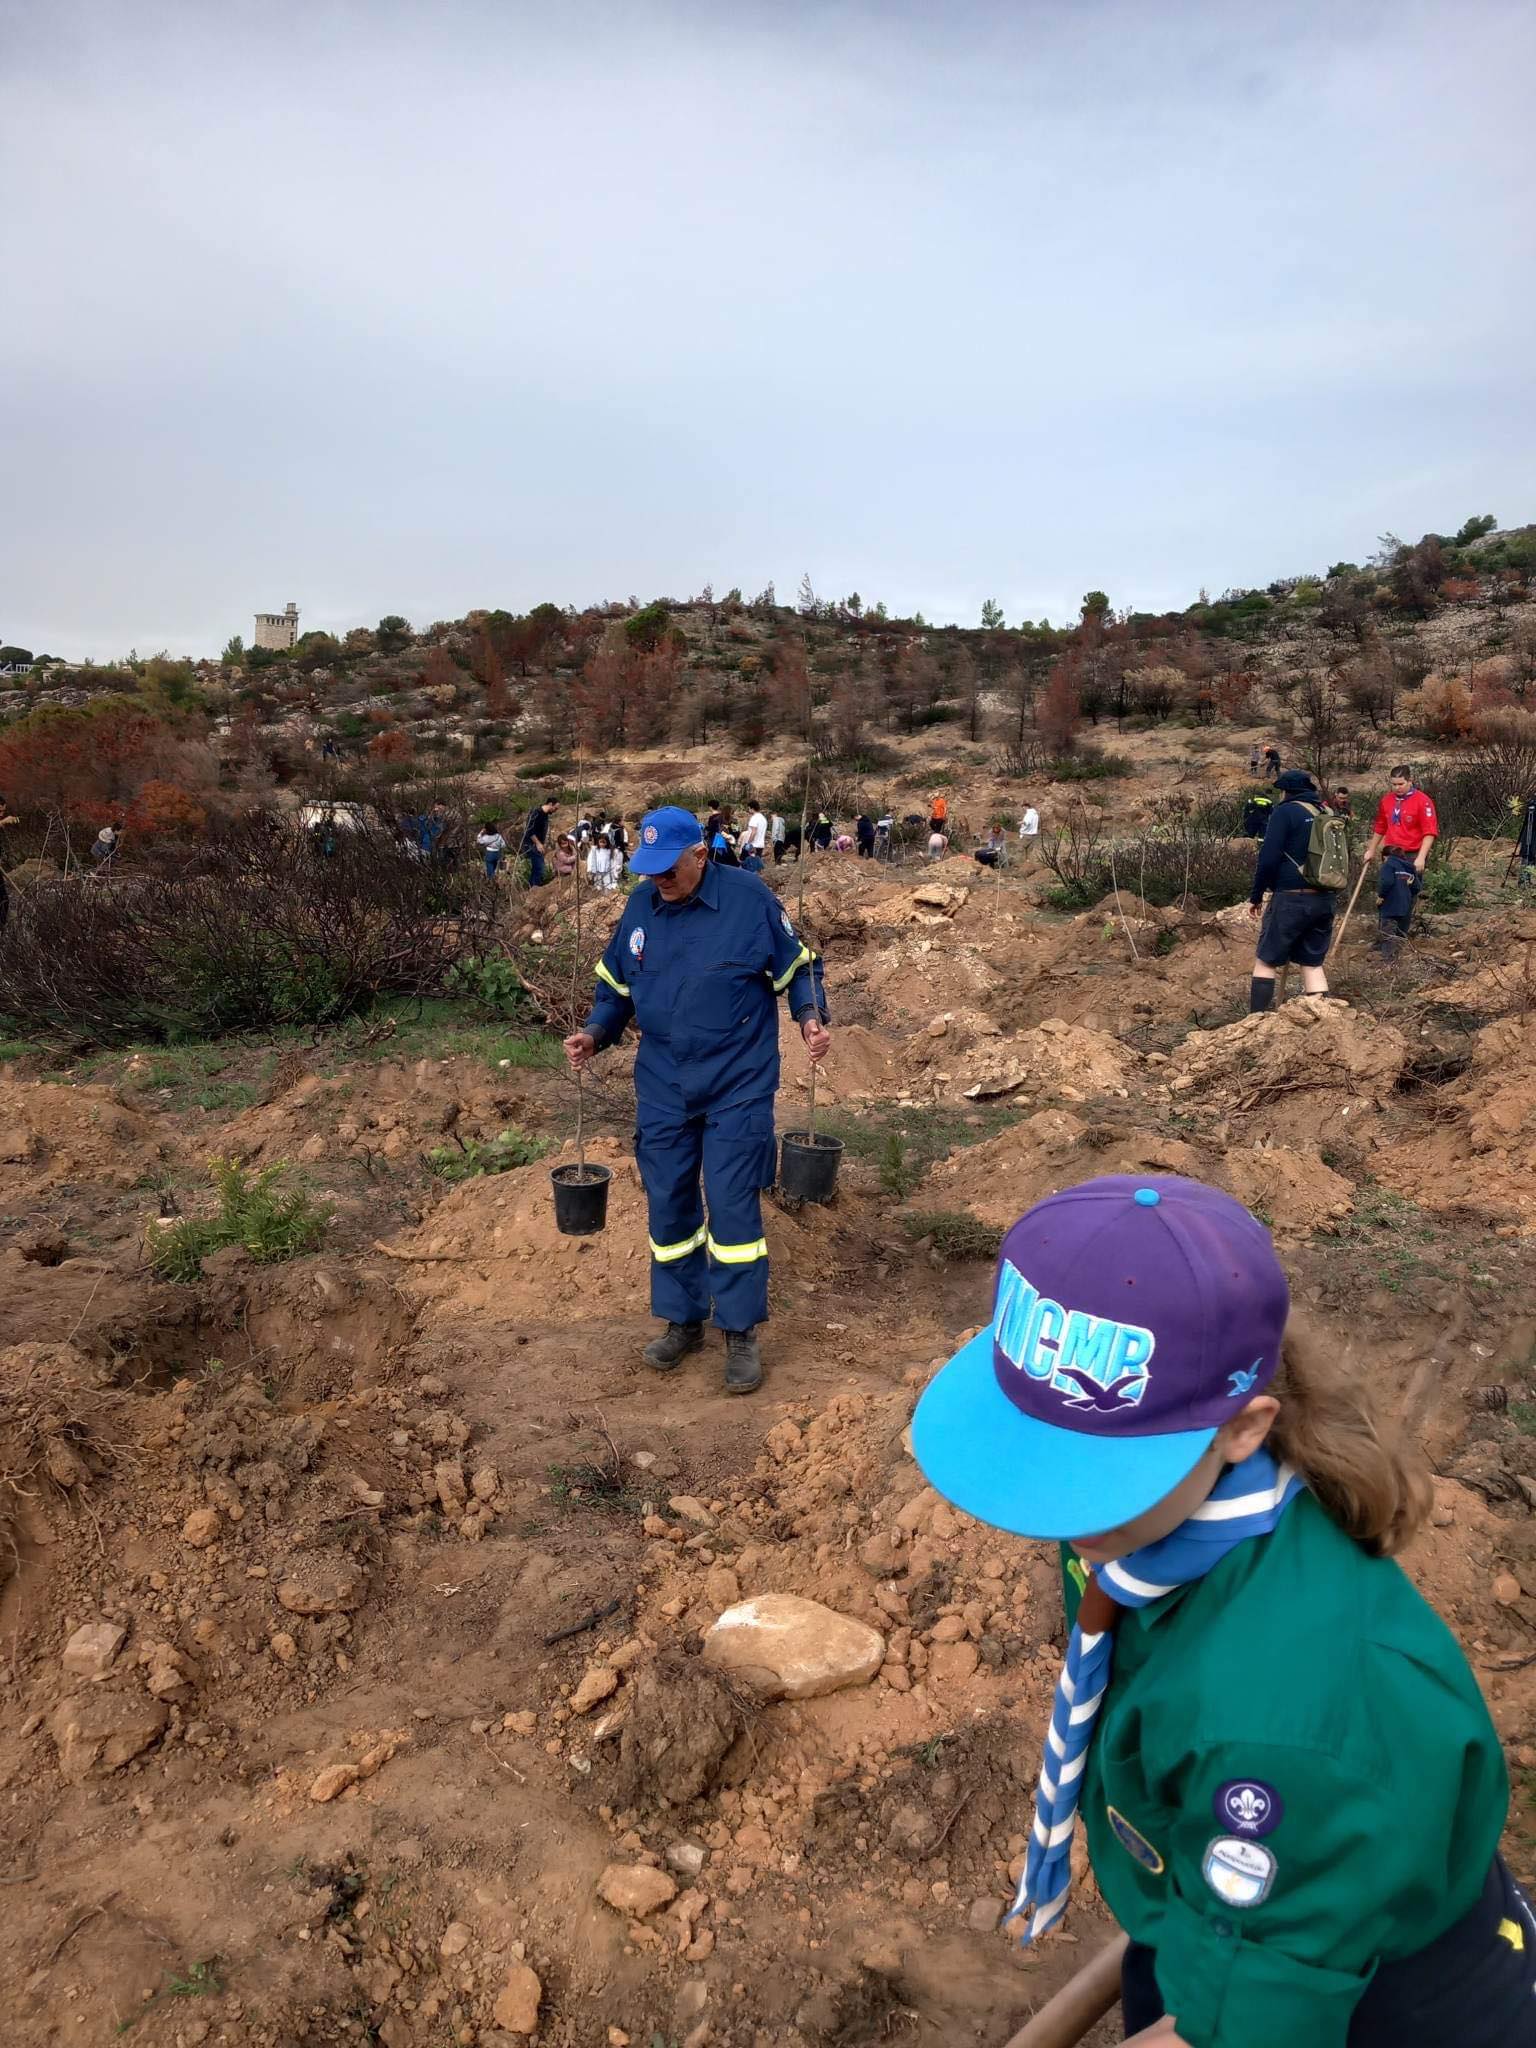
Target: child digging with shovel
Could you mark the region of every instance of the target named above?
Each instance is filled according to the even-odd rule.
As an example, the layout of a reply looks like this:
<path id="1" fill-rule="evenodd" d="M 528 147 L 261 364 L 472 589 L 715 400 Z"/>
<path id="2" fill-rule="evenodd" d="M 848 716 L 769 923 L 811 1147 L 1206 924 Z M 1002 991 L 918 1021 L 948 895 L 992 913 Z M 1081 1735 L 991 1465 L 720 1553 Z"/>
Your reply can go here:
<path id="1" fill-rule="evenodd" d="M 1536 1920 L 1497 1851 L 1509 1797 L 1500 1743 L 1459 1645 L 1393 1561 L 1431 1505 L 1427 1477 L 1387 1435 L 1364 1383 L 1288 1328 L 1288 1286 L 1266 1230 L 1229 1196 L 1187 1179 L 1106 1176 L 1045 1199 L 1011 1228 L 1001 1250 L 993 1321 L 930 1382 L 913 1417 L 913 1451 L 933 1487 L 962 1509 L 1005 1531 L 1063 1541 L 1071 1635 L 1051 1720 L 1025 1873 L 1012 1915 L 1027 1942 L 1055 1924 L 1067 1906 L 1072 1835 L 1079 1810 L 1098 1887 L 1130 1939 L 1120 1982 L 1127 2039 L 1172 2048 L 1511 2048 L 1536 2044 Z"/>

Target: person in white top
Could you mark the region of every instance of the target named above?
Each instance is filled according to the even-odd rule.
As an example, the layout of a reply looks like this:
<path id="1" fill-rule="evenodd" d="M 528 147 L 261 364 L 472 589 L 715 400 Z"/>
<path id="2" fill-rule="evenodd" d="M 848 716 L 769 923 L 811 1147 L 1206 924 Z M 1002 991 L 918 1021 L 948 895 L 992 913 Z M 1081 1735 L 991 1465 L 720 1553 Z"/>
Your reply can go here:
<path id="1" fill-rule="evenodd" d="M 1021 844 L 1021 857 L 1027 861 L 1030 856 L 1039 834 L 1039 813 L 1033 806 L 1026 805 L 1018 829 L 1018 834 Z"/>
<path id="2" fill-rule="evenodd" d="M 770 819 L 769 838 L 772 846 L 775 865 L 781 864 L 784 855 L 787 836 L 786 821 L 782 815 L 774 813 Z"/>
<path id="3" fill-rule="evenodd" d="M 933 860 L 941 859 L 947 851 L 949 842 L 946 834 L 935 826 L 930 831 L 928 842 L 928 859 Z"/>
<path id="4" fill-rule="evenodd" d="M 768 818 L 754 802 L 749 818 L 738 842 L 738 853 L 742 867 L 753 872 L 762 872 L 768 835 Z"/>
<path id="5" fill-rule="evenodd" d="M 476 844 L 483 854 L 486 877 L 494 879 L 506 849 L 505 838 L 494 823 L 487 823 L 477 832 Z"/>
<path id="6" fill-rule="evenodd" d="M 586 864 L 589 879 L 596 890 L 605 893 L 611 892 L 617 888 L 624 856 L 615 852 L 608 831 L 604 830 L 593 841 L 588 850 Z"/>

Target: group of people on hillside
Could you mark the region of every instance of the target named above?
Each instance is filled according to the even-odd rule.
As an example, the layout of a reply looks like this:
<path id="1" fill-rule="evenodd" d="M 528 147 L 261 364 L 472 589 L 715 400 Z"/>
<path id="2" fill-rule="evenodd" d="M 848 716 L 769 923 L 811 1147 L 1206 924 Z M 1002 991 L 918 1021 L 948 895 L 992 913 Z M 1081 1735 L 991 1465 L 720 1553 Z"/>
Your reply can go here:
<path id="1" fill-rule="evenodd" d="M 741 868 L 752 873 L 762 873 L 771 847 L 775 865 L 782 860 L 788 836 L 786 820 L 775 812 L 771 817 L 753 797 L 746 802 L 747 818 L 739 827 L 732 806 L 713 805 L 709 810 L 703 828 L 703 840 L 709 860 L 718 865 Z"/>
<path id="2" fill-rule="evenodd" d="M 1281 771 L 1255 868 L 1249 904 L 1250 917 L 1261 922 L 1250 986 L 1250 1012 L 1265 1011 L 1273 1006 L 1277 977 L 1289 963 L 1299 966 L 1304 994 L 1327 993 L 1325 965 L 1332 941 L 1338 889 L 1347 883 L 1350 857 L 1344 816 L 1327 806 L 1310 773 L 1300 770 Z M 1391 770 L 1388 791 L 1380 800 L 1365 853 L 1367 866 L 1379 858 L 1377 950 L 1386 961 L 1394 959 L 1411 926 L 1413 910 L 1439 827 L 1433 798 L 1417 787 L 1411 768 L 1404 763 Z"/>
<path id="3" fill-rule="evenodd" d="M 631 842 L 622 813 L 583 812 L 570 830 L 555 834 L 553 817 L 560 806 L 557 798 L 544 798 L 524 820 L 518 851 L 526 864 L 529 886 L 538 887 L 573 874 L 581 863 L 594 887 L 605 892 L 619 888 Z M 489 878 L 494 878 L 509 848 L 499 826 L 492 821 L 482 827 L 477 839 Z"/>

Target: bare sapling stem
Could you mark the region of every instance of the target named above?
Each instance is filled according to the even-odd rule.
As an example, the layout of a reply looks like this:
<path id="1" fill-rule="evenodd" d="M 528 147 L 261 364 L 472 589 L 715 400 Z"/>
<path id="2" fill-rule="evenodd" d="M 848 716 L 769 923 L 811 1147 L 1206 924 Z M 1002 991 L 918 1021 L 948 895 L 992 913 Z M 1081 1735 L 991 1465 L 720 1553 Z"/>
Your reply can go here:
<path id="1" fill-rule="evenodd" d="M 574 942 L 571 967 L 570 1012 L 574 1024 L 577 1012 L 583 951 L 582 884 L 583 853 L 578 843 L 573 873 L 574 887 Z M 577 1069 L 577 1102 L 576 1141 L 578 1153 L 578 1177 L 584 1183 L 586 1176 L 586 1165 L 584 1143 L 585 1065 Z M 584 761 L 579 748 L 576 808 L 578 829 L 583 813 Z"/>
<path id="2" fill-rule="evenodd" d="M 802 807 L 801 845 L 798 863 L 798 899 L 796 925 L 801 947 L 806 945 L 804 925 L 806 870 L 812 838 L 809 815 L 809 803 L 813 754 L 810 707 L 807 703 L 807 750 Z M 814 1144 L 817 1065 L 811 1062 L 808 1095 L 807 1138 Z M 814 967 L 812 967 L 812 984 L 814 992 Z"/>

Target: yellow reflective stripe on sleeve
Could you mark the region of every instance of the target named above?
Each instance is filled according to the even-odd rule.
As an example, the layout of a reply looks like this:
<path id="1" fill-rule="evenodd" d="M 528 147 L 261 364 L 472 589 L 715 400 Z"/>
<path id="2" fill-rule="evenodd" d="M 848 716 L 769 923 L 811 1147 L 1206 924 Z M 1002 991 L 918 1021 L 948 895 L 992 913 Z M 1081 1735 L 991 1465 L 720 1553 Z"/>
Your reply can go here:
<path id="1" fill-rule="evenodd" d="M 667 1245 L 658 1244 L 654 1239 L 650 1240 L 650 1249 L 655 1260 L 662 1263 L 670 1263 L 681 1259 L 705 1245 L 707 1237 L 706 1227 L 701 1226 L 692 1236 L 678 1243 Z"/>
<path id="2" fill-rule="evenodd" d="M 718 1262 L 730 1264 L 746 1264 L 768 1256 L 768 1248 L 764 1238 L 752 1243 L 732 1245 L 722 1245 L 709 1236 L 707 1242 L 709 1255 Z"/>
<path id="3" fill-rule="evenodd" d="M 773 980 L 773 988 L 776 993 L 782 993 L 802 967 L 808 967 L 811 962 L 811 956 L 807 948 L 802 944 L 796 957 L 787 970 L 781 975 Z"/>
<path id="4" fill-rule="evenodd" d="M 603 961 L 599 960 L 595 970 L 597 978 L 606 983 L 620 996 L 628 998 L 630 994 L 629 986 L 616 979 Z"/>

